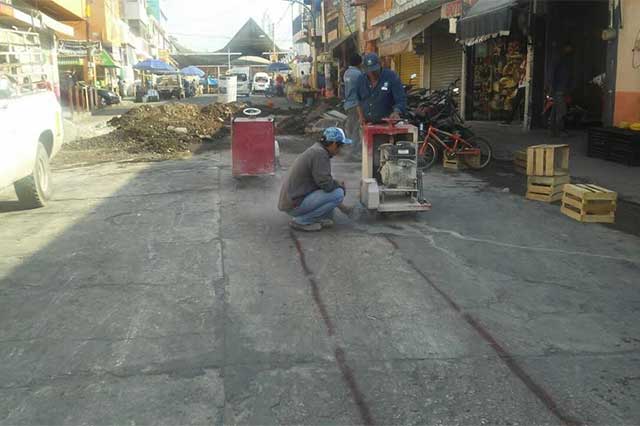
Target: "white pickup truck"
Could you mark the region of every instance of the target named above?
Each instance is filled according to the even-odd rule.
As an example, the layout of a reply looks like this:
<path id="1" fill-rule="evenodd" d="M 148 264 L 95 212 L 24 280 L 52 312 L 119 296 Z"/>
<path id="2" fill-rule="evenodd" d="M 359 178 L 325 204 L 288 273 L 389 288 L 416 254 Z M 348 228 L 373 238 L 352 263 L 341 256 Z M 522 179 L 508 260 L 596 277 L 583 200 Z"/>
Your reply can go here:
<path id="1" fill-rule="evenodd" d="M 61 108 L 53 92 L 34 87 L 29 90 L 19 87 L 10 77 L 0 74 L 0 189 L 13 185 L 20 202 L 25 208 L 43 207 L 50 198 L 52 188 L 49 162 L 58 151 L 62 144 L 63 132 Z"/>

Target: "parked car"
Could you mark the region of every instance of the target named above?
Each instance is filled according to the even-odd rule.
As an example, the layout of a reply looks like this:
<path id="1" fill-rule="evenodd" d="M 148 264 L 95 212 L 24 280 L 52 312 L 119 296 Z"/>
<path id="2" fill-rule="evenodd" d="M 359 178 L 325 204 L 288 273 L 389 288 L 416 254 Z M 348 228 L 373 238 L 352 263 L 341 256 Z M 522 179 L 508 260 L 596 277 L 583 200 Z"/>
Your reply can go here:
<path id="1" fill-rule="evenodd" d="M 269 87 L 271 83 L 270 78 L 268 74 L 263 72 L 258 72 L 253 76 L 252 92 L 265 92 Z"/>
<path id="2" fill-rule="evenodd" d="M 33 208 L 44 206 L 50 198 L 52 191 L 52 182 L 49 162 L 55 156 L 62 144 L 63 130 L 61 108 L 54 93 L 48 90 L 39 90 L 32 87 L 25 89 L 17 84 L 16 80 L 8 75 L 0 75 L 0 124 L 0 141 L 0 188 L 13 185 L 20 202 L 24 207 Z"/>
<path id="3" fill-rule="evenodd" d="M 97 93 L 100 98 L 101 102 L 106 105 L 111 105 L 118 104 L 121 102 L 121 98 L 114 92 L 110 90 L 106 89 L 98 89 Z"/>

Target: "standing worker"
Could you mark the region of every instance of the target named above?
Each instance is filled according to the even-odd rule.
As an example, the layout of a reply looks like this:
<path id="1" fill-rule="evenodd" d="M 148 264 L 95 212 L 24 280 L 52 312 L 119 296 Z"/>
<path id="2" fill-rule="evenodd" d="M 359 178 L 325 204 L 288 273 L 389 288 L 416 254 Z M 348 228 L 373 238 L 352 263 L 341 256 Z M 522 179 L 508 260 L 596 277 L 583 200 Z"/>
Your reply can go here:
<path id="1" fill-rule="evenodd" d="M 346 137 L 342 128 L 332 127 L 325 130 L 321 139 L 305 151 L 294 161 L 282 186 L 279 199 L 278 208 L 294 218 L 288 224 L 294 229 L 305 231 L 319 231 L 324 227 L 333 226 L 332 216 L 334 209 L 342 205 L 346 191 L 345 183 L 334 180 L 332 176 L 330 159 L 336 155 L 344 145 L 352 144 L 350 140 Z M 349 210 L 342 206 L 342 211 Z"/>
<path id="2" fill-rule="evenodd" d="M 345 130 L 346 136 L 354 142 L 351 151 L 351 159 L 359 159 L 361 155 L 361 136 L 360 121 L 358 109 L 358 97 L 357 93 L 358 83 L 362 73 L 359 67 L 362 63 L 362 58 L 359 54 L 355 53 L 350 57 L 350 66 L 345 72 L 343 77 L 344 85 L 344 108 L 347 113 L 347 118 L 345 124 Z"/>
<path id="3" fill-rule="evenodd" d="M 383 118 L 399 119 L 401 113 L 406 112 L 406 105 L 407 101 L 405 92 L 398 75 L 390 69 L 381 67 L 379 57 L 374 53 L 370 53 L 365 55 L 363 60 L 365 73 L 359 79 L 357 90 L 357 95 L 359 103 L 358 112 L 361 124 L 381 122 Z"/>

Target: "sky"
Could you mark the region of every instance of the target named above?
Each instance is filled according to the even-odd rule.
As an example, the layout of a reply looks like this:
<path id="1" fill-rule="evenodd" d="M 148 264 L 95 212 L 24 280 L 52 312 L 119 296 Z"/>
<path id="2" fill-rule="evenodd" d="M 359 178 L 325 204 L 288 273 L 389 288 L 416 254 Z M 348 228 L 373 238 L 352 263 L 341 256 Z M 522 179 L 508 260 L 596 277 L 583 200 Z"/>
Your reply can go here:
<path id="1" fill-rule="evenodd" d="M 288 1 L 282 0 L 166 0 L 164 4 L 168 22 L 169 33 L 177 37 L 180 42 L 186 47 L 198 51 L 214 51 L 223 47 L 251 16 L 261 27 L 265 22 L 274 22 L 276 26 L 276 41 L 279 48 L 286 50 L 292 46 L 291 23 L 292 19 L 291 6 Z M 271 29 L 263 28 L 267 34 L 271 37 Z"/>

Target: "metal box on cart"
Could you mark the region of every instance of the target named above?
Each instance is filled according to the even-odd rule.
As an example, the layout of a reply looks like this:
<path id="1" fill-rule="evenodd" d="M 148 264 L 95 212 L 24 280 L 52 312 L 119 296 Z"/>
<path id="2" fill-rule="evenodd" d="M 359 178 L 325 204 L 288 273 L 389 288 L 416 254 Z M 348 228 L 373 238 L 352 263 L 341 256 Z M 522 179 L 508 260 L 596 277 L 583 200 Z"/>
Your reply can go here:
<path id="1" fill-rule="evenodd" d="M 274 117 L 237 117 L 232 119 L 231 131 L 232 147 L 232 176 L 251 176 L 268 174 L 273 175 L 276 169 L 275 132 Z"/>

